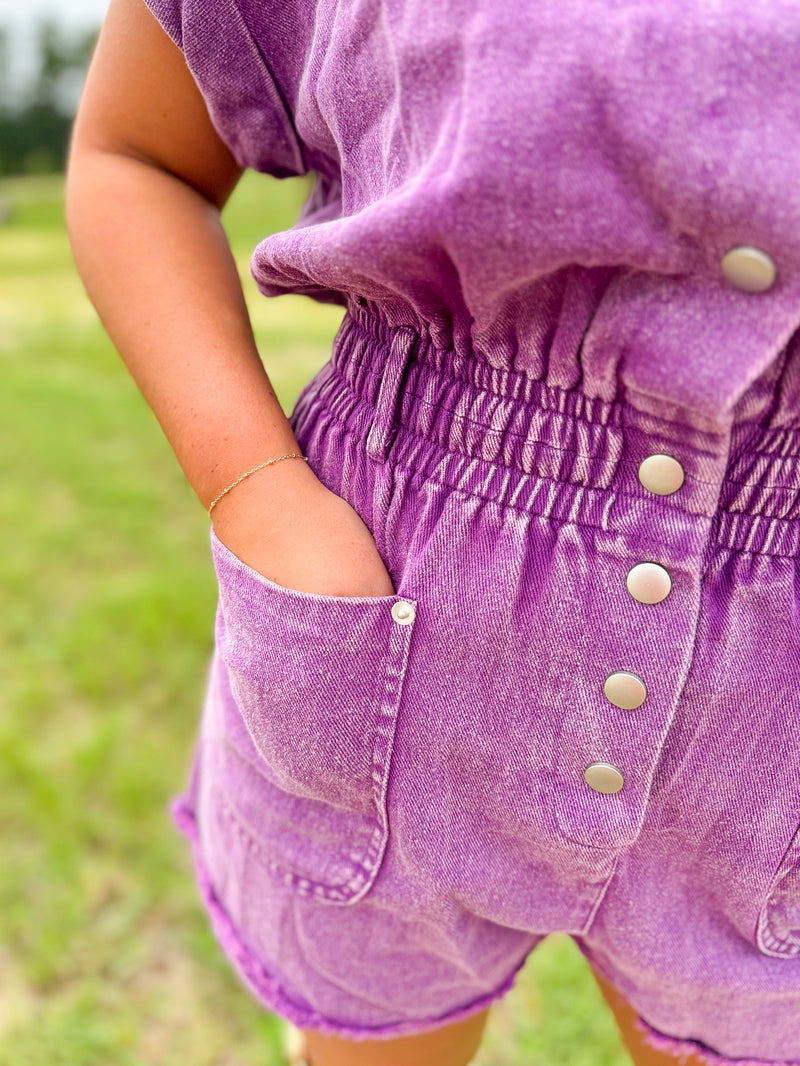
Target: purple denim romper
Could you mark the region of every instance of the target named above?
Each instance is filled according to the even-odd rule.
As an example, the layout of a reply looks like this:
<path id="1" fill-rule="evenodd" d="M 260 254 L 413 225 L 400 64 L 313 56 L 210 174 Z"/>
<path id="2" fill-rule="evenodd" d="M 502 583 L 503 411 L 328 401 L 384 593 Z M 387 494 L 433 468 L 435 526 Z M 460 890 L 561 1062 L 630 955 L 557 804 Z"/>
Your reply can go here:
<path id="1" fill-rule="evenodd" d="M 415 1033 L 479 1010 L 508 989 L 527 955 L 548 932 L 565 931 L 639 1012 L 650 1042 L 676 1054 L 695 1051 L 708 1063 L 800 1063 L 800 34 L 796 0 L 447 0 L 147 0 L 188 61 L 216 127 L 241 164 L 281 176 L 315 171 L 318 184 L 297 227 L 261 242 L 252 269 L 263 293 L 300 292 L 347 305 L 331 360 L 305 389 L 292 416 L 297 438 L 321 480 L 355 507 L 371 530 L 398 591 L 374 600 L 314 596 L 279 587 L 247 567 L 211 535 L 220 591 L 215 653 L 191 782 L 174 813 L 194 846 L 200 883 L 219 940 L 255 996 L 299 1025 L 355 1037 Z"/>

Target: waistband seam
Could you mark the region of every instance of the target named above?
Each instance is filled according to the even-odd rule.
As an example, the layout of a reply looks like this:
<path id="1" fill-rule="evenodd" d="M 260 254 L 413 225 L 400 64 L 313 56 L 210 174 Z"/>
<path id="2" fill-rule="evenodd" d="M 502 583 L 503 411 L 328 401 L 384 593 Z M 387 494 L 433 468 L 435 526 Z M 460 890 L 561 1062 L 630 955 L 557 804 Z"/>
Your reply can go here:
<path id="1" fill-rule="evenodd" d="M 623 388 L 614 402 L 584 395 L 578 382 L 566 389 L 520 372 L 494 366 L 436 346 L 413 325 L 402 329 L 420 338 L 405 358 L 400 386 L 387 400 L 383 364 L 399 328 L 349 320 L 345 321 L 319 386 L 330 399 L 319 398 L 346 431 L 372 426 L 380 410 L 393 442 L 385 458 L 398 472 L 547 522 L 624 533 L 649 514 L 640 509 L 655 506 L 653 520 L 684 522 L 714 544 L 753 555 L 784 556 L 800 553 L 800 486 L 794 487 L 792 448 L 800 430 L 764 425 L 759 418 L 719 423 L 712 429 L 674 417 L 681 412 L 674 404 L 648 411 L 647 398 Z M 674 439 L 694 461 L 685 463 L 689 495 L 663 500 L 640 488 L 636 474 L 641 457 L 662 451 L 681 456 L 669 446 L 677 429 L 685 435 Z"/>
<path id="2" fill-rule="evenodd" d="M 485 434 L 503 439 L 509 437 L 548 449 L 553 452 L 587 460 L 602 461 L 603 456 L 563 446 L 557 446 L 540 437 L 528 437 L 510 428 L 498 429 L 486 425 L 453 408 L 430 401 L 425 395 L 407 388 L 403 394 L 432 409 L 452 415 L 454 419 L 482 430 Z M 687 479 L 697 485 L 711 487 L 730 485 L 746 488 L 761 488 L 787 493 L 795 491 L 789 486 L 759 480 L 747 481 L 724 475 L 720 480 L 700 478 L 695 474 L 687 474 Z M 618 429 L 622 438 L 624 434 L 625 422 L 604 423 L 584 421 L 577 416 L 568 414 L 556 408 L 546 408 L 546 414 L 558 417 L 577 426 L 611 428 Z M 736 461 L 759 456 L 776 460 L 774 454 L 755 450 L 746 452 L 735 457 Z M 343 383 L 359 403 L 369 404 L 343 375 L 339 374 Z M 712 459 L 721 458 L 715 454 L 694 448 L 693 455 Z M 635 460 L 621 459 L 617 466 L 637 466 Z M 796 456 L 783 455 L 776 458 L 783 460 L 800 459 L 800 453 Z M 413 432 L 401 422 L 397 422 L 395 428 Z M 773 517 L 762 512 L 753 511 L 748 513 L 768 518 Z M 512 402 L 506 397 L 492 393 L 498 400 Z M 378 375 L 369 375 L 379 381 Z M 731 513 L 747 513 L 732 511 Z"/>
<path id="3" fill-rule="evenodd" d="M 618 402 L 613 403 L 594 397 L 587 396 L 578 390 L 569 390 L 548 384 L 540 379 L 524 377 L 534 387 L 542 391 L 553 393 L 566 397 L 577 397 L 584 405 L 602 408 L 609 412 L 624 410 L 625 405 Z M 539 409 L 547 411 L 586 425 L 607 427 L 620 424 L 620 419 L 609 417 L 598 419 L 584 418 L 565 409 L 567 405 L 542 404 Z M 510 404 L 520 402 L 520 397 L 505 394 L 478 384 L 469 378 L 449 378 L 451 382 L 456 383 L 460 381 L 478 389 L 485 395 Z M 360 352 L 358 359 L 351 359 L 348 365 L 367 366 L 362 375 L 371 381 L 380 382 L 381 374 L 369 367 Z M 433 376 L 436 372 L 436 368 L 415 358 L 411 358 L 408 363 L 408 367 L 417 366 L 422 373 Z M 352 387 L 344 368 L 334 363 L 334 370 Z M 404 395 L 420 396 L 421 394 L 404 389 Z M 445 376 L 439 375 L 442 381 Z M 676 422 L 676 426 L 682 425 Z"/>
<path id="4" fill-rule="evenodd" d="M 569 491 L 602 495 L 608 498 L 607 510 L 619 499 L 640 503 L 648 501 L 645 495 L 618 488 L 588 485 L 562 479 L 485 459 L 479 456 L 471 456 L 462 452 L 451 452 L 434 442 L 403 425 L 398 425 L 396 434 L 436 448 L 443 456 L 454 455 L 465 462 L 484 464 L 502 472 L 517 473 L 526 479 L 541 482 Z M 393 450 L 389 454 L 386 465 L 411 472 L 412 476 L 419 477 L 448 488 L 496 505 L 502 509 L 507 508 L 532 517 L 532 511 L 503 501 L 488 498 L 477 493 L 468 491 L 450 481 L 430 475 L 399 460 Z M 710 523 L 715 515 L 704 512 L 695 512 L 670 507 L 669 512 L 675 511 L 691 520 Z M 611 527 L 583 521 L 573 520 L 571 524 L 577 524 L 611 533 Z M 622 460 L 621 464 L 636 467 L 635 463 L 629 460 Z M 562 521 L 562 525 L 570 524 Z"/>
<path id="5" fill-rule="evenodd" d="M 606 430 L 617 429 L 621 431 L 631 422 L 625 415 L 626 410 L 641 412 L 634 405 L 624 401 L 607 402 L 598 398 L 588 397 L 578 391 L 565 390 L 536 379 L 528 378 L 531 383 L 544 391 L 567 397 L 579 397 L 586 404 L 602 406 L 614 416 L 593 420 L 565 409 L 567 405 L 541 403 L 537 408 L 541 412 L 559 417 L 569 424 Z M 503 432 L 499 430 L 492 430 L 483 423 L 475 421 L 453 408 L 433 403 L 423 394 L 404 387 L 402 395 L 416 399 L 430 407 L 450 414 L 482 429 L 496 433 Z M 361 367 L 365 362 L 362 353 L 358 353 L 358 359 L 351 359 L 343 368 L 333 361 L 332 369 L 354 395 L 367 403 L 346 372 L 347 366 L 355 364 Z M 715 451 L 695 445 L 692 449 L 693 455 L 701 459 L 718 460 L 726 457 L 729 451 Z M 520 399 L 488 389 L 482 389 L 483 394 L 509 404 L 519 403 Z M 686 424 L 667 419 L 658 419 L 664 428 L 686 429 Z M 368 366 L 363 376 L 373 382 L 380 383 L 381 375 Z M 416 359 L 410 359 L 408 366 L 417 365 L 423 372 L 431 369 Z M 697 484 L 716 485 L 718 481 L 706 481 L 696 478 Z M 589 459 L 593 456 L 575 452 Z M 470 380 L 467 384 L 475 385 Z"/>
<path id="6" fill-rule="evenodd" d="M 756 527 L 764 523 L 773 531 L 786 527 L 793 532 L 800 532 L 800 519 L 788 519 L 762 514 L 729 511 L 721 508 L 712 515 L 680 512 L 690 518 L 708 524 L 708 543 L 713 547 L 745 555 L 798 559 L 796 550 L 779 551 L 739 546 L 722 537 L 722 524 L 727 521 L 730 526 Z M 497 507 L 500 511 L 509 510 L 535 520 L 546 522 L 557 528 L 575 526 L 613 535 L 624 532 L 611 524 L 604 525 L 574 517 L 563 519 L 547 513 L 537 512 L 507 501 L 487 497 L 392 458 L 390 467 L 407 473 L 410 480 L 429 483 Z M 618 500 L 641 500 L 639 496 L 622 491 L 613 491 L 568 483 L 519 470 L 523 477 L 547 482 L 553 485 L 578 491 L 582 494 L 597 494 L 608 497 L 602 513 L 607 514 Z M 768 536 L 765 540 L 769 543 L 776 538 Z M 475 459 L 479 463 L 485 460 Z"/>
<path id="7" fill-rule="evenodd" d="M 464 488 L 413 467 L 395 460 L 392 464 L 394 468 L 407 472 L 410 479 L 433 484 L 443 488 L 494 506 L 501 510 L 510 510 L 534 520 L 546 521 L 557 527 L 564 527 L 574 525 L 596 530 L 605 533 L 615 533 L 611 527 L 580 519 L 561 520 L 551 515 L 539 513 L 510 502 L 487 498 L 476 492 Z M 583 493 L 601 493 L 602 490 L 557 481 L 553 479 L 542 478 L 521 471 L 524 477 L 546 480 L 555 485 L 578 489 Z M 610 508 L 614 501 L 613 496 L 608 502 Z"/>
<path id="8" fill-rule="evenodd" d="M 586 394 L 577 383 L 569 388 L 550 384 L 543 378 L 535 378 L 521 371 L 495 367 L 476 356 L 466 356 L 449 349 L 435 348 L 430 337 L 420 333 L 419 326 L 385 327 L 386 338 L 369 329 L 362 320 L 345 317 L 335 344 L 333 364 L 336 371 L 344 377 L 348 368 L 366 366 L 365 375 L 372 379 L 381 379 L 369 363 L 369 351 L 358 346 L 355 351 L 349 350 L 341 366 L 337 360 L 340 344 L 344 343 L 348 329 L 357 330 L 365 343 L 388 345 L 391 336 L 400 328 L 412 331 L 419 341 L 407 366 L 417 366 L 423 372 L 456 382 L 460 381 L 498 399 L 513 403 L 525 399 L 524 393 L 532 389 L 545 395 L 536 398 L 546 400 L 553 395 L 566 398 L 564 404 L 540 403 L 540 408 L 550 410 L 587 425 L 621 425 L 625 420 L 625 410 L 649 417 L 656 417 L 661 427 L 685 431 L 689 423 L 661 414 L 655 415 L 644 406 L 637 405 L 630 397 L 611 400 Z M 739 421 L 721 426 L 699 426 L 691 423 L 693 431 L 703 436 L 727 440 L 734 425 L 740 427 L 747 425 L 758 427 L 760 423 Z M 673 407 L 678 406 L 652 393 L 635 390 L 626 385 L 623 390 L 627 396 L 638 396 Z M 601 418 L 587 418 L 566 409 L 570 404 L 578 404 L 587 408 L 598 409 L 603 413 Z M 498 377 L 519 385 L 509 392 L 501 391 L 481 379 Z M 440 364 L 448 361 L 459 374 L 447 374 Z M 708 449 L 695 449 L 710 457 L 718 457 L 721 452 Z M 710 423 L 710 417 L 694 411 L 696 416 Z"/>
<path id="9" fill-rule="evenodd" d="M 429 408 L 452 415 L 454 419 L 481 430 L 485 435 L 503 439 L 509 437 L 522 442 L 530 442 L 531 446 L 538 446 L 555 453 L 598 462 L 604 462 L 604 456 L 553 444 L 545 439 L 523 435 L 510 428 L 498 429 L 485 425 L 452 408 L 431 402 L 424 395 L 412 390 L 404 390 L 403 395 L 417 400 Z M 446 454 L 448 450 L 440 444 L 418 433 L 402 422 L 395 422 L 395 431 L 404 433 L 418 440 L 425 441 L 439 448 Z M 369 412 L 373 411 L 373 405 L 362 396 L 343 375 L 338 374 L 340 380 L 356 402 Z M 686 479 L 697 485 L 716 488 L 720 483 L 714 480 L 700 478 L 691 472 Z M 560 480 L 541 474 L 535 475 L 518 467 L 495 463 L 495 465 L 511 471 L 517 469 L 528 476 L 536 476 L 560 485 Z M 569 419 L 576 425 L 596 426 L 601 424 L 584 422 L 574 416 L 566 416 L 553 408 L 546 413 Z M 622 458 L 615 464 L 614 469 L 621 467 L 638 468 L 637 462 L 632 459 Z M 463 452 L 457 452 L 466 459 L 487 461 Z M 696 454 L 710 458 L 718 458 L 712 454 L 697 451 Z M 617 425 L 620 435 L 624 434 L 624 425 Z M 591 490 L 591 485 L 579 486 Z"/>

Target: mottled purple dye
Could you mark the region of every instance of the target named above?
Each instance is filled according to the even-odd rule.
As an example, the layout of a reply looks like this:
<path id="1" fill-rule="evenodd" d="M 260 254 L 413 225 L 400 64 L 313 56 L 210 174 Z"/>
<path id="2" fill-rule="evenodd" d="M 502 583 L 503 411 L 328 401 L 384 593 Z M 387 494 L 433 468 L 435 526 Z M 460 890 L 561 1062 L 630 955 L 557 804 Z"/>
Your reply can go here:
<path id="1" fill-rule="evenodd" d="M 242 164 L 282 176 L 315 171 L 318 183 L 299 225 L 257 245 L 252 269 L 264 293 L 301 292 L 348 306 L 331 361 L 305 389 L 291 420 L 319 478 L 354 506 L 372 531 L 398 594 L 356 601 L 295 593 L 265 581 L 211 536 L 220 589 L 217 642 L 192 780 L 175 813 L 194 846 L 203 891 L 220 940 L 254 994 L 298 1024 L 357 1037 L 416 1032 L 472 1012 L 502 993 L 541 936 L 564 931 L 638 1010 L 651 1042 L 678 1055 L 700 1050 L 708 1063 L 800 1063 L 800 343 L 800 60 L 800 12 L 795 1 L 469 0 L 282 0 L 281 4 L 147 0 L 186 57 L 220 133 Z M 762 294 L 741 292 L 723 278 L 719 260 L 736 245 L 755 245 L 774 259 L 778 280 Z M 650 494 L 636 477 L 640 460 L 661 451 L 678 458 L 686 483 L 670 497 Z M 648 559 L 669 570 L 673 590 L 661 604 L 641 605 L 626 590 L 627 570 Z M 637 711 L 620 711 L 603 696 L 604 678 L 621 669 L 642 677 L 648 697 Z M 592 761 L 613 761 L 626 781 L 615 796 L 592 792 L 582 775 Z M 417 606 L 412 625 L 395 622 L 391 608 L 400 599 Z"/>

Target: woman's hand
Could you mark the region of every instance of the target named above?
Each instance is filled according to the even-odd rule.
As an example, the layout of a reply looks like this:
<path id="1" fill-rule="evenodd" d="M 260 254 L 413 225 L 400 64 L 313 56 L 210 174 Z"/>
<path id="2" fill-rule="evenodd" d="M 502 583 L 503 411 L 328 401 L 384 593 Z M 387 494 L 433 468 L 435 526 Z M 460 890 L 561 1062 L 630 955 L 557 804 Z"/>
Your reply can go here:
<path id="1" fill-rule="evenodd" d="M 213 512 L 214 527 L 219 540 L 243 562 L 279 585 L 302 592 L 331 596 L 374 597 L 394 594 L 394 587 L 371 534 L 359 516 L 347 502 L 325 488 L 305 463 L 288 459 L 247 479 L 220 500 Z"/>

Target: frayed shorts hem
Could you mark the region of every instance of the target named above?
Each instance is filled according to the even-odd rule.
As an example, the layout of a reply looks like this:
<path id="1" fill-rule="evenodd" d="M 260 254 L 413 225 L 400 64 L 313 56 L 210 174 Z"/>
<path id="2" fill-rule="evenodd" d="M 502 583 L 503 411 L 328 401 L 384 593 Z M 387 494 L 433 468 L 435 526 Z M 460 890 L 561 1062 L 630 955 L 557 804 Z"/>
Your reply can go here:
<path id="1" fill-rule="evenodd" d="M 240 937 L 229 915 L 215 894 L 208 871 L 203 860 L 197 823 L 193 812 L 183 796 L 178 796 L 171 802 L 170 811 L 175 825 L 190 844 L 199 892 L 208 915 L 213 933 L 243 983 L 263 1006 L 301 1029 L 308 1029 L 349 1040 L 388 1039 L 425 1033 L 464 1020 L 484 1010 L 511 990 L 524 960 L 501 986 L 464 1007 L 438 1018 L 407 1020 L 378 1027 L 364 1028 L 334 1021 L 293 1001 Z"/>
<path id="2" fill-rule="evenodd" d="M 800 1066 L 800 1060 L 769 1060 L 750 1058 L 729 1058 L 719 1054 L 706 1046 L 691 1040 L 670 1037 L 654 1029 L 640 1017 L 636 1020 L 636 1027 L 642 1035 L 644 1044 L 656 1051 L 673 1057 L 678 1064 L 691 1060 L 692 1066 L 699 1063 L 703 1066 Z"/>

